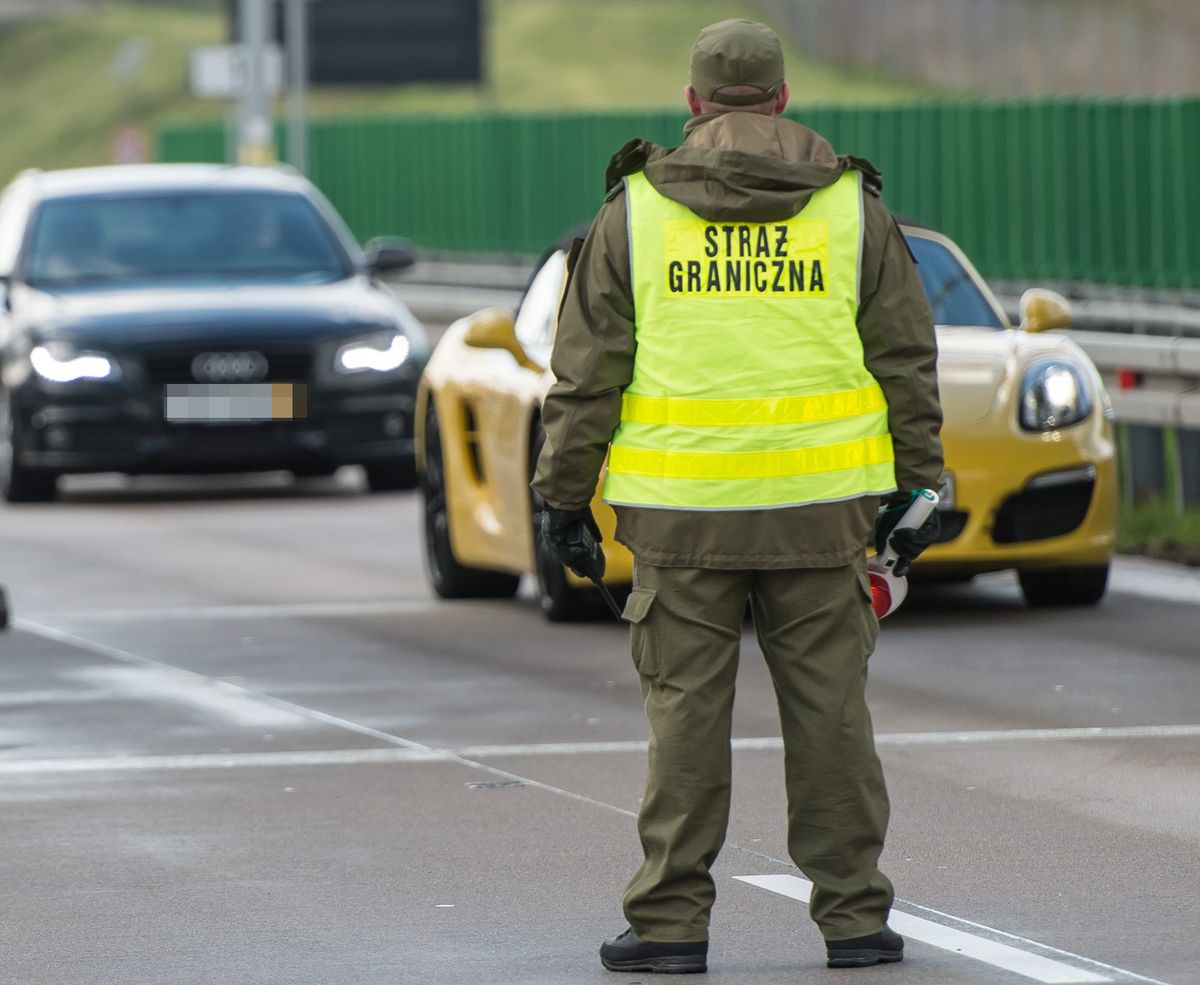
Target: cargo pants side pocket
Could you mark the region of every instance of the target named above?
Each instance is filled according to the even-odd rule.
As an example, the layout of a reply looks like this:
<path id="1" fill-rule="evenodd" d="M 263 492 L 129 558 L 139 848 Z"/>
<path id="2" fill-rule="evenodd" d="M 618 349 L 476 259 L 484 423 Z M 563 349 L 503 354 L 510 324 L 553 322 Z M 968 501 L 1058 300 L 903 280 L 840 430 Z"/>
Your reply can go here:
<path id="1" fill-rule="evenodd" d="M 652 621 L 648 620 L 656 594 L 656 589 L 635 586 L 631 591 L 623 611 L 623 617 L 631 626 L 631 649 L 634 666 L 643 679 L 652 683 L 657 683 L 660 667 Z"/>

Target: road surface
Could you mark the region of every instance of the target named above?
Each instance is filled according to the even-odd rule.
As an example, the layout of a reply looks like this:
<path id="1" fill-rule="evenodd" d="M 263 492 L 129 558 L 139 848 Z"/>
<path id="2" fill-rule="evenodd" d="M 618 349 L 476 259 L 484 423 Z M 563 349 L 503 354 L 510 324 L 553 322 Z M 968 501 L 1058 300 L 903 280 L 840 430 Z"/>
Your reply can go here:
<path id="1" fill-rule="evenodd" d="M 528 592 L 515 601 L 446 603 L 433 600 L 422 575 L 417 496 L 367 494 L 355 469 L 294 485 L 285 477 L 71 481 L 55 505 L 0 508 L 0 579 L 10 587 L 17 624 L 0 638 L 0 732 L 3 982 L 35 985 L 496 983 L 530 985 L 645 981 L 603 972 L 595 954 L 600 938 L 623 929 L 619 893 L 639 860 L 634 822 L 643 776 L 645 723 L 623 630 L 615 624 L 547 625 Z M 1012 985 L 1023 982 L 1200 983 L 1194 952 L 1200 904 L 1200 574 L 1151 562 L 1122 560 L 1111 595 L 1096 610 L 1029 611 L 1009 575 L 951 588 L 921 589 L 885 627 L 872 665 L 871 702 L 894 807 L 884 866 L 899 890 L 892 923 L 910 938 L 905 964 L 856 974 L 891 985 Z M 735 806 L 729 844 L 718 862 L 709 980 L 724 983 L 844 982 L 848 973 L 825 970 L 821 940 L 805 914 L 806 887 L 786 858 L 781 758 L 773 697 L 752 633 L 744 641 L 735 726 Z"/>

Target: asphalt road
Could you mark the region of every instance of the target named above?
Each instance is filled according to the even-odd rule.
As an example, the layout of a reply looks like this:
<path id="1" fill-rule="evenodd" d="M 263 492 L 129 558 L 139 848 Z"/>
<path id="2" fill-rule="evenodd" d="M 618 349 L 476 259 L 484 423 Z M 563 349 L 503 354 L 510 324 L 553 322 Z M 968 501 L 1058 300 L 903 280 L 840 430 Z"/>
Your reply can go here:
<path id="1" fill-rule="evenodd" d="M 59 504 L 0 509 L 0 580 L 9 586 L 18 621 L 0 640 L 0 982 L 16 985 L 283 985 L 644 983 L 646 977 L 602 972 L 594 951 L 601 938 L 623 928 L 619 892 L 639 859 L 633 821 L 641 786 L 645 723 L 623 631 L 618 625 L 548 626 L 528 596 L 508 603 L 439 603 L 422 577 L 415 496 L 367 496 L 354 469 L 294 486 L 284 477 L 73 481 Z M 885 627 L 872 667 L 872 706 L 894 805 L 885 865 L 901 896 L 892 920 L 911 940 L 905 964 L 859 972 L 829 972 L 785 851 L 781 771 L 773 697 L 752 635 L 746 635 L 738 694 L 735 808 L 728 847 L 719 860 L 709 979 L 729 983 L 845 982 L 847 976 L 896 985 L 1000 985 L 1024 982 L 1200 982 L 1195 950 L 1200 914 L 1200 574 L 1157 564 L 1123 560 L 1111 596 L 1095 611 L 1028 611 L 1005 575 L 954 588 L 922 589 Z"/>

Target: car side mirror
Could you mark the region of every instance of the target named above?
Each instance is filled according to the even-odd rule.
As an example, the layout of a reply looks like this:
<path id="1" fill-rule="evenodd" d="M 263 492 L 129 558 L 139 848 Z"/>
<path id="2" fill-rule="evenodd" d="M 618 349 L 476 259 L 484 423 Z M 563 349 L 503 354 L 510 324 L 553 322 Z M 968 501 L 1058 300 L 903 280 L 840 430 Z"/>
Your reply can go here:
<path id="1" fill-rule="evenodd" d="M 1033 288 L 1026 291 L 1022 296 L 1019 303 L 1019 311 L 1021 319 L 1020 330 L 1033 333 L 1068 327 L 1073 323 L 1073 313 L 1068 300 L 1056 292 L 1039 288 Z"/>
<path id="2" fill-rule="evenodd" d="M 480 312 L 472 317 L 464 336 L 465 345 L 483 349 L 497 349 L 509 352 L 521 367 L 539 372 L 543 368 L 529 358 L 515 335 L 513 316 L 502 309 L 494 308 Z"/>
<path id="3" fill-rule="evenodd" d="M 397 238 L 378 237 L 369 241 L 365 248 L 366 267 L 371 274 L 377 276 L 389 273 L 394 273 L 413 267 L 417 258 L 415 249 L 409 241 Z"/>

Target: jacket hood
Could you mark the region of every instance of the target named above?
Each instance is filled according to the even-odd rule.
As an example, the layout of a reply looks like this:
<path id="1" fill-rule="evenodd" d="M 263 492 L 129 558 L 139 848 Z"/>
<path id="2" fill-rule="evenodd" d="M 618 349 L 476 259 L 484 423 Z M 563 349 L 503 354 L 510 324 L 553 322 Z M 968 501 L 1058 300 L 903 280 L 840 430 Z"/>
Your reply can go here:
<path id="1" fill-rule="evenodd" d="M 656 190 L 710 221 L 772 222 L 792 217 L 806 205 L 813 193 L 836 182 L 848 168 L 863 171 L 865 187 L 877 195 L 881 181 L 878 172 L 867 162 L 848 157 L 838 157 L 827 140 L 810 129 L 787 119 L 747 113 L 729 112 L 693 117 L 685 126 L 685 144 L 666 149 L 646 141 L 631 141 L 610 162 L 608 177 L 610 191 L 625 175 L 641 170 Z"/>

